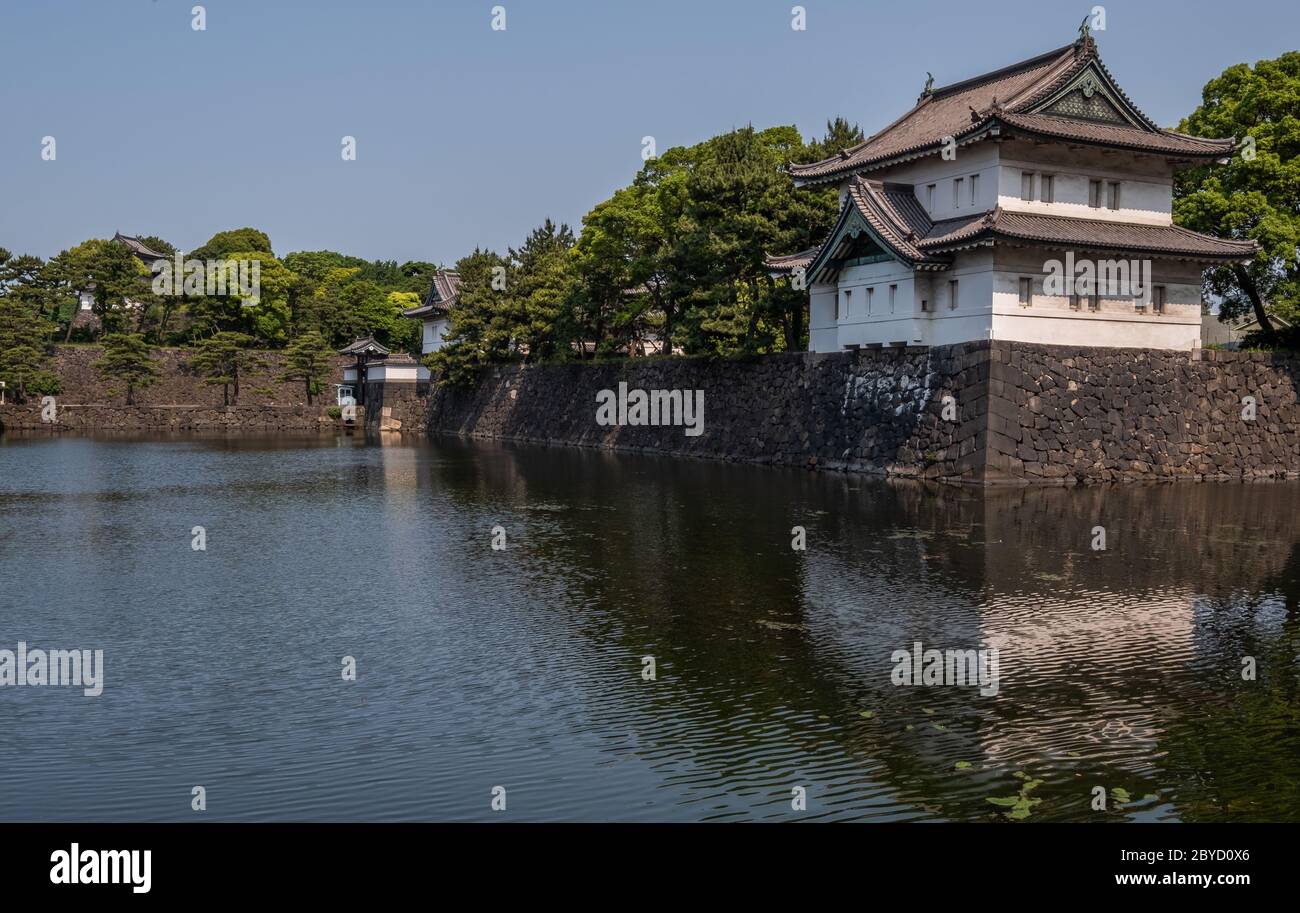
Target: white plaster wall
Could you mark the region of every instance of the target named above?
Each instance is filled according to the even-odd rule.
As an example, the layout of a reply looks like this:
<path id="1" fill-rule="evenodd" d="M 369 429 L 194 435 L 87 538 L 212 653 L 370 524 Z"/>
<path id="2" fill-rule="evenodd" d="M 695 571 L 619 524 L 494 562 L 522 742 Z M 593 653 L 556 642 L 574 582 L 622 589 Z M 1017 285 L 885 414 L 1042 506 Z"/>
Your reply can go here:
<path id="1" fill-rule="evenodd" d="M 1176 261 L 1152 261 L 1152 283 L 1166 286 L 1166 301 L 1163 314 L 1154 314 L 1149 306 L 1139 313 L 1131 297 L 1102 297 L 1099 311 L 1089 311 L 1086 298 L 1078 311 L 1070 309 L 1068 296 L 1050 296 L 1043 294 L 1044 258 L 1050 254 L 1064 258 L 1062 253 L 1024 249 L 999 248 L 996 252 L 992 302 L 994 338 L 1049 344 L 1121 347 L 1143 347 L 1184 350 L 1200 344 L 1201 316 L 1200 269 L 1194 264 Z M 1033 278 L 1035 290 L 1031 306 L 1023 307 L 1019 300 L 1019 279 Z"/>
<path id="2" fill-rule="evenodd" d="M 424 381 L 428 381 L 430 377 L 429 371 L 422 366 L 412 364 L 408 365 L 385 365 L 372 368 L 367 371 L 367 382 L 383 382 L 394 383 Z"/>
<path id="3" fill-rule="evenodd" d="M 841 315 L 838 326 L 838 343 L 840 348 L 851 345 L 914 345 L 916 312 L 913 269 L 899 262 L 891 261 L 858 265 L 844 268 L 839 275 L 838 292 L 841 297 Z M 890 300 L 890 286 L 896 286 L 892 307 Z"/>
<path id="4" fill-rule="evenodd" d="M 838 289 L 836 285 L 815 283 L 810 288 L 809 337 L 809 350 L 815 352 L 826 352 L 839 351 L 838 332 L 834 307 Z"/>
<path id="5" fill-rule="evenodd" d="M 944 345 L 989 338 L 994 265 L 992 250 L 984 248 L 957 254 L 952 269 L 930 274 L 930 310 L 926 316 L 926 345 Z M 954 279 L 958 281 L 957 307 L 952 307 L 949 282 Z"/>
<path id="6" fill-rule="evenodd" d="M 996 204 L 998 192 L 998 148 L 994 143 L 984 142 L 965 147 L 958 147 L 954 160 L 945 160 L 938 155 L 873 173 L 870 177 L 888 182 L 912 184 L 917 198 L 934 221 L 955 218 L 992 209 Z M 956 207 L 953 200 L 953 178 L 964 178 L 961 196 Z M 970 176 L 979 174 L 978 190 L 974 204 L 970 198 Z M 929 205 L 927 190 L 928 184 L 935 184 L 934 206 Z"/>
<path id="7" fill-rule="evenodd" d="M 449 330 L 449 322 L 446 317 L 432 320 L 426 319 L 423 324 L 423 337 L 422 352 L 427 354 L 442 348 L 445 343 L 445 338 Z"/>
<path id="8" fill-rule="evenodd" d="M 1152 156 L 1076 149 L 1067 154 L 1052 146 L 1035 146 L 1022 142 L 1008 142 L 1001 147 L 998 171 L 998 205 L 1009 211 L 1033 212 L 1061 216 L 1168 226 L 1172 221 L 1172 167 Z M 1021 175 L 1026 171 L 1055 176 L 1054 203 L 1021 200 Z M 1107 188 L 1103 186 L 1103 205 L 1098 208 L 1089 207 L 1089 184 L 1093 180 L 1121 182 L 1120 210 L 1110 210 L 1105 207 Z M 1040 181 L 1035 178 L 1035 198 L 1040 195 Z"/>

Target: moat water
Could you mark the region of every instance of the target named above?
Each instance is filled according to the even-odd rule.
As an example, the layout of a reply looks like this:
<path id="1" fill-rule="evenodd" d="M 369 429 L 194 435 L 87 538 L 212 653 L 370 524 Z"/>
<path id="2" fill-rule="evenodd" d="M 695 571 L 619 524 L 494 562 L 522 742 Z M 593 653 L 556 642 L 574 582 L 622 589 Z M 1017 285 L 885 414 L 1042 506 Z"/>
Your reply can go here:
<path id="1" fill-rule="evenodd" d="M 659 821 L 788 820 L 1004 820 L 1020 798 L 1021 821 L 1300 821 L 1300 484 L 1196 484 L 989 491 L 686 460 L 406 438 L 90 438 L 0 436 L 0 650 L 104 650 L 103 693 L 91 698 L 75 687 L 0 685 L 0 820 Z M 897 652 L 924 649 L 998 649 L 997 694 L 958 684 L 896 685 Z M 191 810 L 194 786 L 205 787 L 207 811 Z M 492 810 L 493 788 L 505 787 L 506 810 Z M 792 548 L 795 526 L 805 529 L 806 550 Z M 807 808 L 791 807 L 799 786 Z"/>

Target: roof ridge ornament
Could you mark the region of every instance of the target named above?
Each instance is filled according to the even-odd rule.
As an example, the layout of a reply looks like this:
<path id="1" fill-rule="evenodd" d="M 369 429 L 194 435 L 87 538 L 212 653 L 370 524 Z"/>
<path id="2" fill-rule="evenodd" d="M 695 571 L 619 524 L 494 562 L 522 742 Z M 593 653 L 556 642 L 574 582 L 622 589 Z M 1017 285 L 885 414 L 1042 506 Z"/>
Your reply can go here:
<path id="1" fill-rule="evenodd" d="M 922 92 L 922 97 L 933 96 L 933 91 L 934 76 L 927 70 L 927 79 Z"/>
<path id="2" fill-rule="evenodd" d="M 1078 29 L 1079 36 L 1074 43 L 1076 57 L 1093 55 L 1096 51 L 1096 43 L 1091 34 L 1091 28 L 1090 21 L 1092 14 L 1084 17 Z"/>

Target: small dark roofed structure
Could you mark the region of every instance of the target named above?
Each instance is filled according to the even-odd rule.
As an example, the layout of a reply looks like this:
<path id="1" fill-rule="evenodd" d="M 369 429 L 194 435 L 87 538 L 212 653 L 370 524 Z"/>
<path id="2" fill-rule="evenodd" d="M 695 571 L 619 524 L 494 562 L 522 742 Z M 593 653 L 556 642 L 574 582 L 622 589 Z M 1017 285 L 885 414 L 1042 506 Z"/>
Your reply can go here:
<path id="1" fill-rule="evenodd" d="M 455 305 L 457 301 L 461 284 L 459 273 L 453 270 L 437 270 L 434 275 L 429 291 L 420 306 L 403 310 L 402 315 L 407 317 L 418 318 L 446 316 Z"/>
<path id="2" fill-rule="evenodd" d="M 339 350 L 337 354 L 353 356 L 355 360 L 353 365 L 344 368 L 344 383 L 353 386 L 355 402 L 359 405 L 364 405 L 365 391 L 368 369 L 383 362 L 391 354 L 391 350 L 379 343 L 371 336 L 356 339 L 356 340 Z"/>
<path id="3" fill-rule="evenodd" d="M 127 236 L 117 232 L 112 239 L 114 242 L 124 244 L 139 259 L 148 265 L 152 265 L 155 261 L 167 259 L 167 255 L 154 250 L 143 243 L 137 237 Z"/>
<path id="4" fill-rule="evenodd" d="M 371 335 L 356 340 L 338 351 L 338 354 L 349 355 L 386 356 L 390 354 L 391 350 L 379 343 Z"/>

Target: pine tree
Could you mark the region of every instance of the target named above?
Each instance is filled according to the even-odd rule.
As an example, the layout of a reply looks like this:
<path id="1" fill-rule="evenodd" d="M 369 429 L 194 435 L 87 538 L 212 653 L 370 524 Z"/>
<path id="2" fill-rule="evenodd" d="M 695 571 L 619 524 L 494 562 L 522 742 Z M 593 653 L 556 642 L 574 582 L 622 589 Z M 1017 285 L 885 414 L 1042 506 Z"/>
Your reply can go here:
<path id="1" fill-rule="evenodd" d="M 241 376 L 264 365 L 258 353 L 250 348 L 254 341 L 252 336 L 230 331 L 222 331 L 202 340 L 196 346 L 192 364 L 208 385 L 223 385 L 223 402 L 226 407 L 238 402 Z"/>
<path id="2" fill-rule="evenodd" d="M 152 360 L 150 348 L 141 334 L 111 333 L 104 336 L 102 342 L 104 349 L 103 356 L 92 364 L 95 369 L 109 378 L 115 378 L 126 382 L 126 405 L 135 405 L 134 393 L 137 388 L 147 387 L 156 381 L 160 372 Z"/>
<path id="3" fill-rule="evenodd" d="M 330 348 L 321 334 L 314 329 L 299 336 L 285 351 L 285 367 L 280 376 L 281 381 L 304 381 L 308 405 L 313 404 L 313 397 L 323 389 L 326 380 L 332 372 L 334 352 Z"/>

